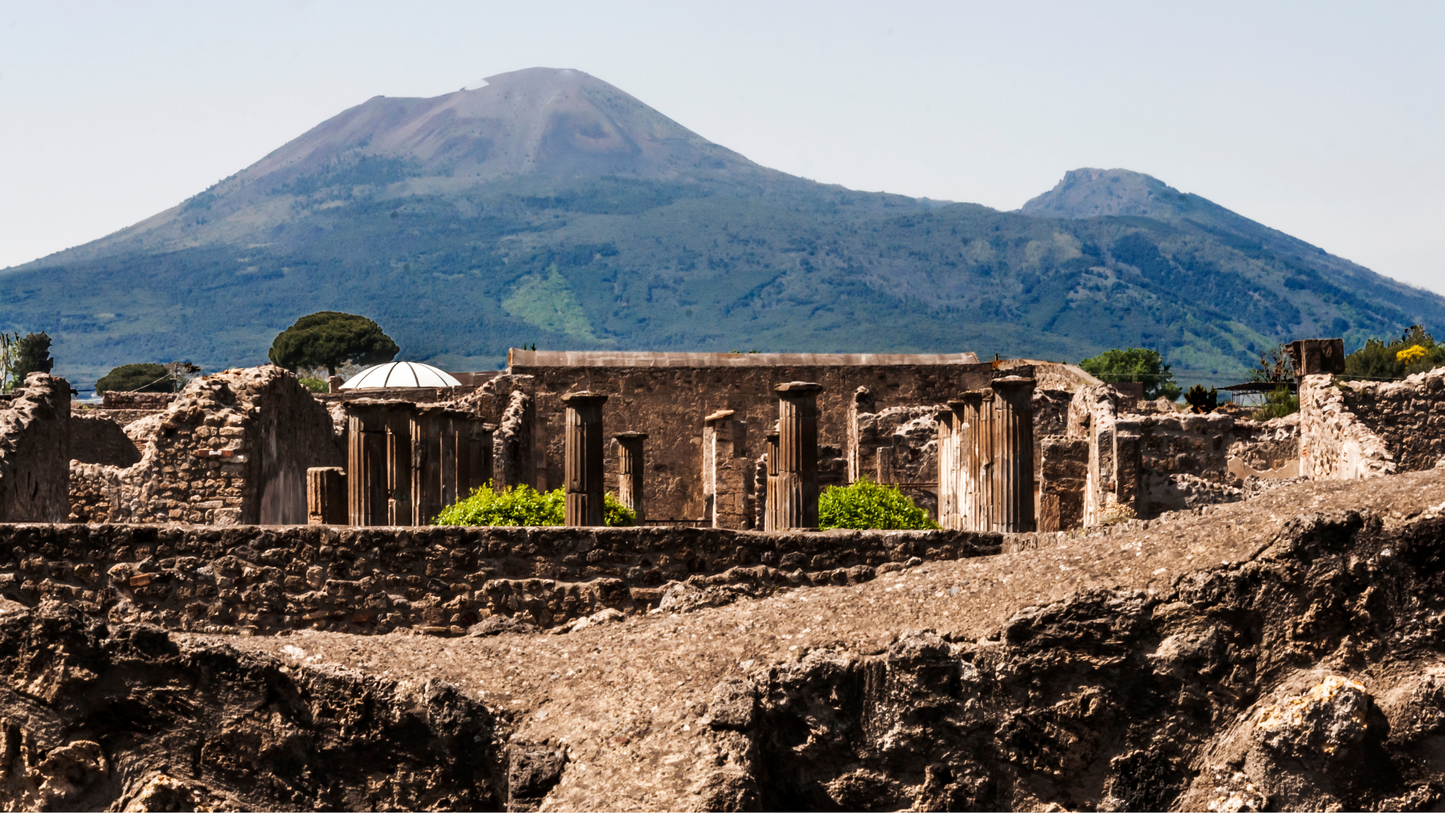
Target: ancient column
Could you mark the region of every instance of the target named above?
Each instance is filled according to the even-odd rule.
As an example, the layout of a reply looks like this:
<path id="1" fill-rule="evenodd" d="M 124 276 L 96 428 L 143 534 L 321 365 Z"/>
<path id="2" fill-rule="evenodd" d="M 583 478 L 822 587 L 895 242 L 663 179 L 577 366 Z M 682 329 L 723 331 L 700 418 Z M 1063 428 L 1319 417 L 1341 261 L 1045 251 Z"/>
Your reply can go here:
<path id="1" fill-rule="evenodd" d="M 409 409 L 393 409 L 387 417 L 387 456 L 388 524 L 395 526 L 414 525 L 412 493 L 413 478 L 412 473 L 413 453 L 411 439 L 412 418 Z"/>
<path id="2" fill-rule="evenodd" d="M 604 524 L 604 508 L 602 406 L 607 399 L 606 395 L 584 391 L 565 394 L 561 399 L 566 406 L 565 419 L 565 499 L 564 524 L 568 526 L 600 526 Z"/>
<path id="3" fill-rule="evenodd" d="M 991 398 L 986 399 L 987 391 L 969 391 L 962 394 L 956 403 L 955 412 L 962 425 L 959 442 L 958 489 L 958 529 L 977 532 L 991 530 L 986 524 L 988 515 L 987 502 L 991 489 L 985 487 L 989 471 L 988 460 L 991 444 L 985 442 L 986 432 L 982 427 L 985 416 L 992 411 Z"/>
<path id="4" fill-rule="evenodd" d="M 777 463 L 779 451 L 779 434 L 775 431 L 766 435 L 766 446 L 765 489 L 763 493 L 763 528 L 764 532 L 776 530 L 777 526 L 776 510 L 778 503 L 776 496 L 777 470 Z"/>
<path id="5" fill-rule="evenodd" d="M 388 521 L 386 483 L 386 413 L 372 410 L 354 410 L 348 418 L 348 462 L 347 466 L 348 514 L 350 525 L 371 526 L 385 525 Z"/>
<path id="6" fill-rule="evenodd" d="M 412 524 L 425 525 L 430 523 L 446 505 L 443 500 L 442 487 L 442 432 L 441 420 L 436 410 L 423 408 L 412 415 L 410 434 L 412 457 L 411 476 Z"/>
<path id="7" fill-rule="evenodd" d="M 818 523 L 818 415 L 816 399 L 823 388 L 819 384 L 808 382 L 789 382 L 774 388 L 780 397 L 778 460 L 775 489 L 777 530 L 816 528 Z"/>
<path id="8" fill-rule="evenodd" d="M 625 432 L 614 436 L 619 446 L 619 465 L 618 500 L 635 513 L 637 526 L 643 526 L 645 517 L 644 482 L 645 463 L 644 452 L 644 441 L 648 438 L 648 434 L 639 432 Z"/>
<path id="9" fill-rule="evenodd" d="M 1036 530 L 1035 516 L 1033 426 L 1032 396 L 1035 385 L 1034 379 L 1010 376 L 991 381 L 995 396 L 993 421 L 995 482 L 993 529 L 1001 533 L 1032 532 Z"/>
<path id="10" fill-rule="evenodd" d="M 935 413 L 937 469 L 937 522 L 943 529 L 956 529 L 958 521 L 957 430 L 958 419 L 952 409 L 944 409 Z"/>

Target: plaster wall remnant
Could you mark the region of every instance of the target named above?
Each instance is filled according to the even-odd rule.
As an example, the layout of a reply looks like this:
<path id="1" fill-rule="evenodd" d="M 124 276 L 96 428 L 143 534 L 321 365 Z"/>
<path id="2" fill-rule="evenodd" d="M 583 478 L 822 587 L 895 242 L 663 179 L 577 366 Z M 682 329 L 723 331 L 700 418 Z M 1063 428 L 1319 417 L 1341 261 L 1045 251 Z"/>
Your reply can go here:
<path id="1" fill-rule="evenodd" d="M 842 464 L 834 478 L 840 484 L 853 479 L 849 466 L 856 457 L 849 439 L 850 401 L 860 386 L 874 393 L 876 411 L 898 406 L 941 404 L 964 390 L 982 387 L 995 377 L 1011 373 L 1026 375 L 1065 367 L 1043 363 L 974 363 L 971 353 L 946 356 L 861 356 L 810 354 L 716 354 L 511 351 L 509 378 L 528 377 L 535 403 L 531 412 L 536 464 L 536 479 L 523 481 L 541 488 L 561 482 L 562 438 L 560 395 L 576 388 L 608 393 L 603 415 L 607 424 L 649 433 L 647 479 L 649 515 L 655 519 L 707 519 L 701 482 L 703 467 L 700 433 L 677 430 L 673 427 L 701 426 L 706 415 L 728 408 L 751 427 L 770 427 L 777 416 L 775 385 L 794 380 L 817 382 L 825 388 L 819 397 L 819 445 L 841 449 Z M 1056 375 L 1061 382 L 1083 380 L 1065 370 Z M 488 382 L 466 400 L 478 398 L 495 382 Z M 616 475 L 616 460 L 607 460 L 607 474 Z"/>
<path id="2" fill-rule="evenodd" d="M 144 450 L 139 461 L 127 467 L 71 461 L 71 522 L 185 522 L 199 524 L 297 524 L 307 522 L 305 473 L 308 468 L 344 464 L 345 444 L 334 432 L 332 417 L 290 373 L 272 364 L 260 367 L 227 371 L 193 380 L 160 411 L 126 425 L 124 432 Z"/>
<path id="3" fill-rule="evenodd" d="M 565 526 L 604 526 L 604 455 L 602 407 L 608 396 L 588 391 L 565 394 L 561 400 L 566 407 L 565 418 Z"/>
<path id="4" fill-rule="evenodd" d="M 31 373 L 7 404 L 0 404 L 0 522 L 64 522 L 69 515 L 69 434 L 70 388 L 67 381 L 43 373 Z"/>
<path id="5" fill-rule="evenodd" d="M 779 437 L 776 482 L 773 495 L 777 502 L 775 531 L 818 527 L 818 411 L 817 398 L 823 387 L 817 383 L 796 381 L 778 385 L 775 389 L 779 397 Z"/>
<path id="6" fill-rule="evenodd" d="M 614 436 L 618 446 L 618 500 L 621 504 L 634 512 L 637 526 L 645 524 L 646 515 L 645 504 L 645 455 L 644 444 L 649 435 L 639 432 L 624 432 Z"/>

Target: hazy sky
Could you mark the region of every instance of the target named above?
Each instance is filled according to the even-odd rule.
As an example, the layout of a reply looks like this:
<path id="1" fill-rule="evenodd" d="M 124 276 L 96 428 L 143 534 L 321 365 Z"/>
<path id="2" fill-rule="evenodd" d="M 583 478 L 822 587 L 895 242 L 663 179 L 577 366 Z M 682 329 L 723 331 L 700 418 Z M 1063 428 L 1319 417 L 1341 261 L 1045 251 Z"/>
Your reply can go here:
<path id="1" fill-rule="evenodd" d="M 1139 170 L 1392 277 L 1445 292 L 1445 3 L 1027 3 L 617 3 L 470 2 L 82 3 L 0 0 L 0 268 L 95 239 L 163 210 L 244 167 L 323 120 L 374 95 L 434 97 L 485 76 L 533 66 L 578 68 L 615 85 L 702 135 L 771 168 L 842 186 L 1014 208 L 1051 187 L 1070 169 L 1087 166 Z"/>

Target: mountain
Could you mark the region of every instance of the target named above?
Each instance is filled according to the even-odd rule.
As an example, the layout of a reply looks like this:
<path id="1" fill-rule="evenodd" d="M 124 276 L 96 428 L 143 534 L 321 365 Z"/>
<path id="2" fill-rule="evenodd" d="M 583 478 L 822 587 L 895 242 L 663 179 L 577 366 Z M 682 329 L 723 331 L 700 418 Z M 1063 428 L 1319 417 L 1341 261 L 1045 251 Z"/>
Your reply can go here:
<path id="1" fill-rule="evenodd" d="M 1240 376 L 1259 350 L 1300 336 L 1345 335 L 1350 341 L 1401 332 L 1411 324 L 1445 325 L 1445 299 L 1392 281 L 1141 173 L 1079 169 L 1017 212 L 848 190 L 771 171 L 702 138 L 615 87 L 582 72 L 537 68 L 489 77 L 482 86 L 430 99 L 375 98 L 337 115 L 235 175 L 165 212 L 98 241 L 0 272 L 0 329 L 50 332 L 60 373 L 86 383 L 120 362 L 189 359 L 209 369 L 262 362 L 274 336 L 302 314 L 339 309 L 374 317 L 402 347 L 402 356 L 460 370 L 495 367 L 509 346 L 652 349 L 919 352 L 963 350 L 1075 361 L 1116 345 L 1159 348 L 1186 382 Z"/>

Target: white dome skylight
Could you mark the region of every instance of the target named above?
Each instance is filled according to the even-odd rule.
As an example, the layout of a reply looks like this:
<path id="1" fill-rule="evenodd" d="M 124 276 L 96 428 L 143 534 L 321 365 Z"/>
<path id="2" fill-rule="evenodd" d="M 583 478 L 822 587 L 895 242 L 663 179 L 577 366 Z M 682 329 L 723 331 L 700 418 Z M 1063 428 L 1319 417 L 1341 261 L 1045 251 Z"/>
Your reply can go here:
<path id="1" fill-rule="evenodd" d="M 390 362 L 365 369 L 340 386 L 345 390 L 396 388 L 461 387 L 461 382 L 447 373 L 433 366 L 421 363 L 405 362 Z"/>

